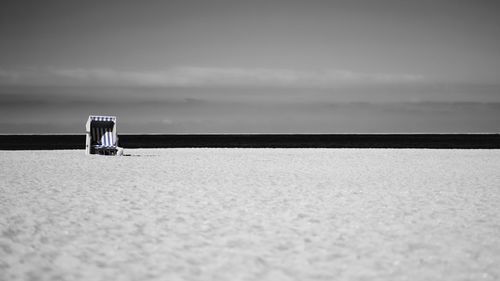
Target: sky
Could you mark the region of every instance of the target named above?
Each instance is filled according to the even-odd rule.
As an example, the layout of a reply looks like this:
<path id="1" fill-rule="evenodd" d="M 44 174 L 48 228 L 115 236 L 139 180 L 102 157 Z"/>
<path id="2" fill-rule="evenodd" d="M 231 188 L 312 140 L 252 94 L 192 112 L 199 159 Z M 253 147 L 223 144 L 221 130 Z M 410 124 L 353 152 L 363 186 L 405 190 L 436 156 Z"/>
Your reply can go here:
<path id="1" fill-rule="evenodd" d="M 425 0 L 415 1 L 393 0 L 266 0 L 190 0 L 168 1 L 63 0 L 57 1 L 3 0 L 0 17 L 0 134 L 28 133 L 83 133 L 87 117 L 92 114 L 117 115 L 119 133 L 189 133 L 495 133 L 500 131 L 500 4 L 494 0 Z"/>

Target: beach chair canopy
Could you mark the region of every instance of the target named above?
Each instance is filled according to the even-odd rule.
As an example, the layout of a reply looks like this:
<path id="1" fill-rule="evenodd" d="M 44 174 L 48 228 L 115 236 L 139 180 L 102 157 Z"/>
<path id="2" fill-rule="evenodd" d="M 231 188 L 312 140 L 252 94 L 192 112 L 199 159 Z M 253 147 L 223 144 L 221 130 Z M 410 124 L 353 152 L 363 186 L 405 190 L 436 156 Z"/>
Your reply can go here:
<path id="1" fill-rule="evenodd" d="M 108 154 L 112 155 L 116 154 L 117 146 L 118 146 L 117 141 L 116 122 L 117 118 L 114 116 L 103 116 L 91 115 L 88 119 L 86 126 L 86 132 L 87 136 L 86 143 L 86 154 Z"/>

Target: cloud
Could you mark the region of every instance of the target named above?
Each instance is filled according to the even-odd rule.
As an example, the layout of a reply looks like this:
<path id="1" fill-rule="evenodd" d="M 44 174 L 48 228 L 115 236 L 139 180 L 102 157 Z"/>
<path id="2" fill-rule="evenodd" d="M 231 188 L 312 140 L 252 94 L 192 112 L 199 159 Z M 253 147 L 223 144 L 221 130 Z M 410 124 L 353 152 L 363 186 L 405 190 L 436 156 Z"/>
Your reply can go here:
<path id="1" fill-rule="evenodd" d="M 42 69 L 30 68 L 19 70 L 10 70 L 0 69 L 0 83 L 4 84 L 49 85 L 102 85 L 125 86 L 149 86 L 182 87 L 229 86 L 258 87 L 262 86 L 281 87 L 334 87 L 339 85 L 360 84 L 390 84 L 419 82 L 424 80 L 424 76 L 411 74 L 369 73 L 333 69 L 315 70 L 280 69 L 270 68 L 230 68 L 208 67 L 176 67 L 158 71 L 125 71 L 97 68 L 93 69 L 77 68 L 50 68 Z"/>
<path id="2" fill-rule="evenodd" d="M 170 125 L 174 124 L 174 121 L 172 119 L 166 118 L 162 120 L 161 119 L 161 123 L 165 124 Z"/>

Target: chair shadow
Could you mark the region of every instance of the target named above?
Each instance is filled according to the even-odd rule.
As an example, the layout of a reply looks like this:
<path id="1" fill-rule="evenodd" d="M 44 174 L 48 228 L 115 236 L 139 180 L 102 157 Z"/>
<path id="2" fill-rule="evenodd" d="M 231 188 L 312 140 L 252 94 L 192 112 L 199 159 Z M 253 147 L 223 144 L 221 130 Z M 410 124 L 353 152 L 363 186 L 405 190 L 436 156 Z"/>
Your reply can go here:
<path id="1" fill-rule="evenodd" d="M 159 157 L 159 155 L 148 155 L 132 154 L 124 154 L 120 156 L 135 157 Z"/>

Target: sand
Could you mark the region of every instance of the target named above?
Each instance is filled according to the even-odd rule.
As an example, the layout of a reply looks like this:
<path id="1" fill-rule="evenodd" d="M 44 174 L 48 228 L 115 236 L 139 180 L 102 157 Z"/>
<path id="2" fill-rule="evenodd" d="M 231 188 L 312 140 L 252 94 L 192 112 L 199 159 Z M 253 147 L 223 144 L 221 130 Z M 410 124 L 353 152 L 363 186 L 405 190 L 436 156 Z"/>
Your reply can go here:
<path id="1" fill-rule="evenodd" d="M 0 151 L 0 280 L 499 280 L 500 273 L 500 150 L 284 149 L 138 149 L 126 151 L 131 157 L 85 156 L 82 150 L 52 151 Z"/>

